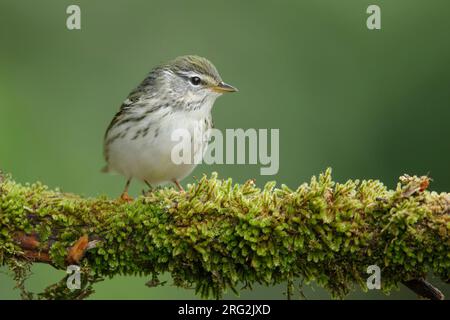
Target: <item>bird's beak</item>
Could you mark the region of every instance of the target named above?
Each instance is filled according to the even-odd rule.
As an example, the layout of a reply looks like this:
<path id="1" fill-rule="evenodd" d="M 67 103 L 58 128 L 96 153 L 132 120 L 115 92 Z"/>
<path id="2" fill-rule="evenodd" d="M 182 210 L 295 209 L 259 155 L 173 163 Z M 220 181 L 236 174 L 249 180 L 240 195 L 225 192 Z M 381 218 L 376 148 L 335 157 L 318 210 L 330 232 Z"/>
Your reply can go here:
<path id="1" fill-rule="evenodd" d="M 238 90 L 238 89 L 230 85 L 223 82 L 221 82 L 217 86 L 213 86 L 212 85 L 211 90 L 218 93 L 237 92 Z"/>

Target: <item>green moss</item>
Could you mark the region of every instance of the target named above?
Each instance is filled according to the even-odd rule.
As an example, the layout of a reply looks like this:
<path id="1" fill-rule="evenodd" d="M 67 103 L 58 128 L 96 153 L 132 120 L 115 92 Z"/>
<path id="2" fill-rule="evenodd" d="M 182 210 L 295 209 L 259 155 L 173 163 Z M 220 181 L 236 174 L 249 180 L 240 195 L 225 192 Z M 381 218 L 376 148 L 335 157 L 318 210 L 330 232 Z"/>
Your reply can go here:
<path id="1" fill-rule="evenodd" d="M 194 287 L 201 297 L 219 297 L 228 289 L 236 292 L 239 285 L 288 283 L 287 296 L 291 297 L 294 291 L 293 280 L 314 281 L 329 290 L 335 298 L 343 298 L 356 283 L 365 288 L 367 266 L 376 264 L 382 269 L 382 289 L 387 293 L 399 283 L 432 272 L 445 281 L 450 280 L 450 234 L 449 195 L 419 190 L 421 178 L 404 176 L 395 190 L 388 190 L 380 181 L 351 181 L 341 184 L 332 181 L 330 169 L 293 191 L 284 185 L 277 189 L 273 181 L 258 189 L 251 180 L 241 185 L 233 184 L 231 180 L 220 180 L 215 173 L 210 178 L 204 177 L 196 184 L 188 186 L 186 193 L 180 193 L 171 188 L 159 189 L 130 203 L 123 203 L 103 197 L 96 199 L 86 199 L 48 189 L 41 184 L 21 185 L 7 177 L 0 185 L 0 263 L 7 264 L 21 257 L 22 250 L 13 240 L 15 232 L 36 233 L 43 243 L 51 242 L 50 255 L 55 267 L 64 268 L 67 250 L 83 233 L 100 241 L 97 247 L 87 252 L 83 263 L 92 281 L 121 274 L 151 275 L 154 284 L 159 274 L 170 271 L 176 285 L 183 287 Z M 65 291 L 58 287 L 49 293 L 58 292 L 60 298 Z"/>

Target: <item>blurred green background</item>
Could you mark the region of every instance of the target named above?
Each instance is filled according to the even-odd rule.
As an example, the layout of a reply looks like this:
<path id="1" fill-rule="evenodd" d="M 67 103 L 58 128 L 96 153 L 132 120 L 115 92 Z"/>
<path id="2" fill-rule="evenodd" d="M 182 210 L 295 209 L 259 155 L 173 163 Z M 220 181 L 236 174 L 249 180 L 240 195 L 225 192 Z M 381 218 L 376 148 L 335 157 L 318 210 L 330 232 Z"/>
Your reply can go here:
<path id="1" fill-rule="evenodd" d="M 218 99 L 212 112 L 216 128 L 280 128 L 280 170 L 276 176 L 259 176 L 259 165 L 200 165 L 194 172 L 194 177 L 217 170 L 221 177 L 231 177 L 238 183 L 254 177 L 260 186 L 271 179 L 295 187 L 331 165 L 335 179 L 342 182 L 350 178 L 378 178 L 393 188 L 400 174 L 430 174 L 434 180 L 430 188 L 437 191 L 450 191 L 449 155 L 450 118 L 450 1 L 444 0 L 422 1 L 418 0 L 374 1 L 357 0 L 259 1 L 220 0 L 216 1 L 136 1 L 0 0 L 0 168 L 21 182 L 41 181 L 53 187 L 87 196 L 107 195 L 115 197 L 122 191 L 123 177 L 101 174 L 103 134 L 112 117 L 128 94 L 156 64 L 184 54 L 198 54 L 209 58 L 218 68 L 224 80 L 238 87 L 241 92 Z M 151 289 L 143 285 L 148 279 L 137 277 L 119 277 L 96 284 L 93 299 L 116 298 L 154 299 L 165 298 L 195 298 L 193 291 L 169 286 Z M 63 277 L 65 273 L 40 264 L 32 269 L 34 274 L 27 283 L 29 289 L 38 291 Z M 284 286 L 258 287 L 251 291 L 242 291 L 241 298 L 283 299 Z M 414 294 L 402 287 L 388 297 L 375 290 L 365 294 L 358 290 L 349 295 L 348 299 L 415 298 Z M 66 9 L 71 3 L 81 6 L 82 30 L 66 30 Z M 19 295 L 5 269 L 0 269 L 0 299 L 17 299 Z M 382 30 L 370 31 L 366 26 L 368 4 L 379 4 L 382 11 Z M 309 299 L 330 298 L 327 292 L 312 285 L 303 289 Z M 138 194 L 143 186 L 134 183 L 132 193 Z M 445 294 L 450 297 L 449 286 L 441 285 Z M 193 181 L 192 175 L 182 183 Z"/>

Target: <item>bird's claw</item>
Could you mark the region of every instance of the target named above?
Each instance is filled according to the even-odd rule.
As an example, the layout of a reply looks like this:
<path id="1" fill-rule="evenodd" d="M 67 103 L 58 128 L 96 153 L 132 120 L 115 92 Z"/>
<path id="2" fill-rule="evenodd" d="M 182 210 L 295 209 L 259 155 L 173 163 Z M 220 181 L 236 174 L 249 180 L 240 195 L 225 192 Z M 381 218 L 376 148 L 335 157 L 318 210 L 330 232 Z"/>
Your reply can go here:
<path id="1" fill-rule="evenodd" d="M 129 195 L 127 192 L 125 192 L 120 196 L 120 200 L 124 201 L 125 202 L 132 202 L 133 200 L 134 199 L 130 196 Z"/>

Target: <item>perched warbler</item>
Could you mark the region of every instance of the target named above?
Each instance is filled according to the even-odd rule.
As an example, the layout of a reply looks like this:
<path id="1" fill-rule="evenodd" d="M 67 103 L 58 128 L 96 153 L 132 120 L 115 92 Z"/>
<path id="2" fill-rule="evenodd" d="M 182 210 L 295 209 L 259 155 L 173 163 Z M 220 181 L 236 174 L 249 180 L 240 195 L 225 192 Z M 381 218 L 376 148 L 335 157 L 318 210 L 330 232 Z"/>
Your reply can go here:
<path id="1" fill-rule="evenodd" d="M 104 137 L 104 154 L 107 164 L 103 170 L 105 172 L 114 171 L 126 177 L 127 181 L 121 197 L 124 200 L 132 200 L 128 193 L 128 188 L 133 178 L 141 180 L 149 186 L 172 182 L 182 191 L 180 181 L 192 172 L 196 165 L 193 160 L 189 163 L 175 164 L 171 157 L 172 150 L 177 142 L 173 140 L 172 134 L 176 129 L 186 130 L 193 138 L 195 129 L 205 133 L 213 126 L 212 121 L 211 110 L 216 98 L 227 92 L 237 92 L 236 88 L 223 82 L 215 66 L 205 58 L 191 55 L 179 57 L 165 64 L 158 66 L 152 70 L 137 88 L 132 91 L 124 102 L 108 127 Z M 202 157 L 208 143 L 209 138 L 196 141 L 187 141 L 190 145 L 185 147 L 193 150 L 193 156 L 200 152 Z"/>

